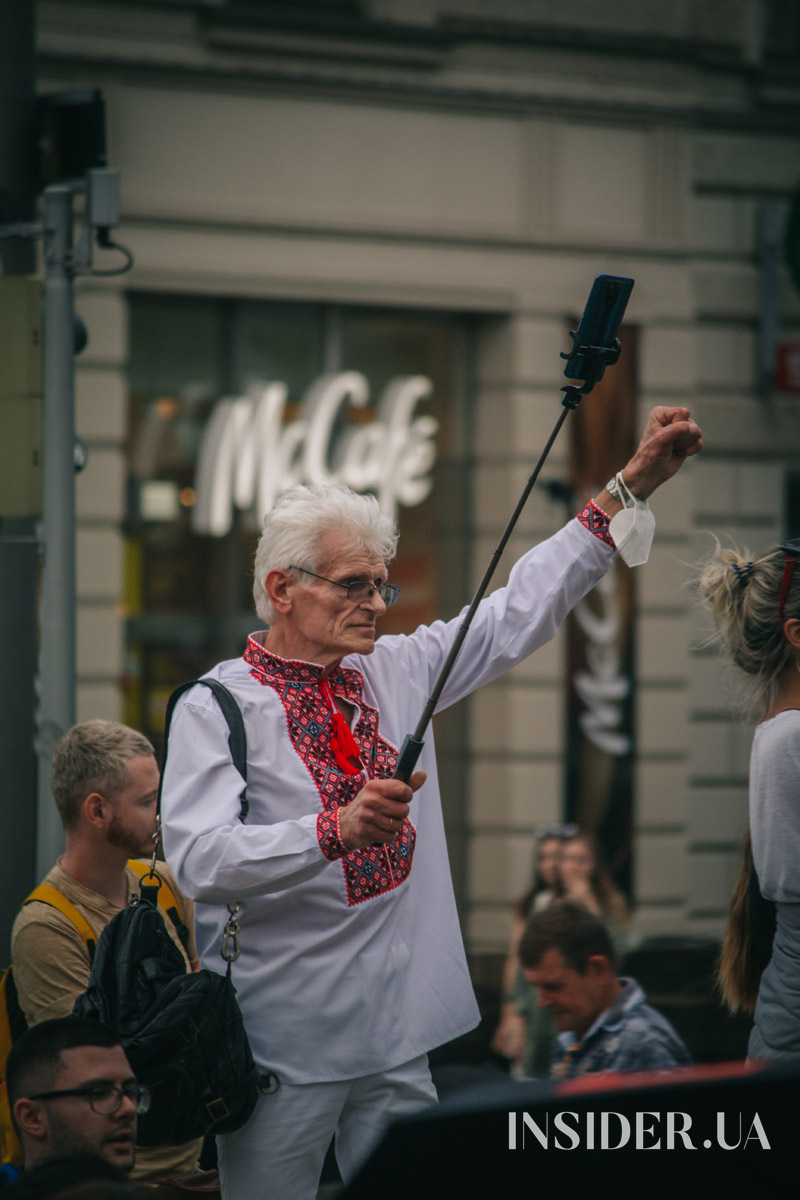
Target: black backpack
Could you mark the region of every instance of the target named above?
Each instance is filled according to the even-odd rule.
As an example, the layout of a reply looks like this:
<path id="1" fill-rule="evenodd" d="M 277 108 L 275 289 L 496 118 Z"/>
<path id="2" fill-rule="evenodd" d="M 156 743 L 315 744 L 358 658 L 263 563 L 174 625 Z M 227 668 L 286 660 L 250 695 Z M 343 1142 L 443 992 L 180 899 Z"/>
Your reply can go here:
<path id="1" fill-rule="evenodd" d="M 209 970 L 187 974 L 185 961 L 169 935 L 156 905 L 158 887 L 148 885 L 147 875 L 141 882 L 141 897 L 113 918 L 99 939 L 87 991 L 76 1000 L 74 1015 L 97 1019 L 118 1033 L 137 1080 L 151 1090 L 151 1109 L 139 1118 L 137 1143 L 144 1146 L 177 1145 L 209 1133 L 229 1133 L 241 1127 L 251 1115 L 260 1091 L 274 1091 L 278 1082 L 273 1075 L 262 1080 L 253 1060 L 231 978 L 231 964 L 238 955 L 238 928 L 235 917 L 238 906 L 230 905 L 231 918 L 226 929 L 226 941 L 234 940 L 225 976 Z M 231 694 L 218 681 L 205 679 L 184 684 L 171 696 L 166 717 L 162 772 L 166 762 L 170 721 L 177 698 L 198 681 L 213 690 L 228 721 L 233 761 L 245 781 L 241 799 L 240 820 L 246 816 L 246 739 L 241 714 Z"/>

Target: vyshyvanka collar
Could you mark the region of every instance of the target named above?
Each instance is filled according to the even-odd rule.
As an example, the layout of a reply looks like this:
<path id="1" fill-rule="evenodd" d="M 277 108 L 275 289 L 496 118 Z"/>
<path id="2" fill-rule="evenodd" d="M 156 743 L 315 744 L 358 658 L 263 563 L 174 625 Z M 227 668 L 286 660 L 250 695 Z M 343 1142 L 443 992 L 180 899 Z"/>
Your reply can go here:
<path id="1" fill-rule="evenodd" d="M 336 696 L 355 706 L 360 706 L 363 686 L 363 677 L 357 669 L 337 666 L 328 678 L 323 678 L 323 669 L 320 665 L 297 660 L 286 659 L 265 648 L 261 643 L 264 633 L 249 635 L 243 657 L 251 668 L 251 672 L 262 684 L 275 685 L 285 683 L 318 688 L 325 705 L 330 713 L 330 747 L 339 768 L 346 776 L 360 775 L 364 769 L 359 747 L 347 722 L 336 704 Z"/>
<path id="2" fill-rule="evenodd" d="M 321 665 L 304 661 L 284 658 L 267 649 L 262 643 L 267 631 L 260 631 L 249 635 L 243 656 L 254 674 L 264 680 L 288 682 L 301 686 L 308 685 L 318 686 L 325 670 Z M 363 675 L 359 669 L 339 665 L 326 680 L 334 694 L 357 706 L 362 705 Z"/>

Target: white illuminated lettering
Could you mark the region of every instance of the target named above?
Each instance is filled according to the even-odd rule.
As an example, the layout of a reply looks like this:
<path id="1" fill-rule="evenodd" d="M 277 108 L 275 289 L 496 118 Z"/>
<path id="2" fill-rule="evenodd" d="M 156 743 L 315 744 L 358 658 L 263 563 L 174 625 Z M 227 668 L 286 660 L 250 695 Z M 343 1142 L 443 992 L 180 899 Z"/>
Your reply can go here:
<path id="1" fill-rule="evenodd" d="M 305 477 L 311 481 L 330 479 L 339 482 L 345 482 L 340 476 L 347 471 L 345 465 L 338 471 L 328 464 L 327 457 L 333 446 L 333 432 L 338 413 L 348 396 L 351 406 L 358 408 L 365 407 L 369 397 L 368 385 L 364 376 L 356 372 L 346 372 L 335 376 L 324 376 L 310 386 L 303 401 L 303 410 L 307 417 L 307 428 L 304 454 L 305 458 Z"/>
<path id="2" fill-rule="evenodd" d="M 429 495 L 432 485 L 430 474 L 435 461 L 438 421 L 430 415 L 414 415 L 418 402 L 431 396 L 432 382 L 424 376 L 399 377 L 388 383 L 377 407 L 377 419 L 363 426 L 335 431 L 345 405 L 364 409 L 370 396 L 366 378 L 357 371 L 319 377 L 305 392 L 298 420 L 284 423 L 288 389 L 281 381 L 264 385 L 246 396 L 219 400 L 204 431 L 195 480 L 196 501 L 191 514 L 195 531 L 223 537 L 230 529 L 234 507 L 245 513 L 256 527 L 281 493 L 297 483 L 329 479 L 361 492 L 374 491 L 383 510 L 395 516 L 398 505 L 416 506 Z"/>

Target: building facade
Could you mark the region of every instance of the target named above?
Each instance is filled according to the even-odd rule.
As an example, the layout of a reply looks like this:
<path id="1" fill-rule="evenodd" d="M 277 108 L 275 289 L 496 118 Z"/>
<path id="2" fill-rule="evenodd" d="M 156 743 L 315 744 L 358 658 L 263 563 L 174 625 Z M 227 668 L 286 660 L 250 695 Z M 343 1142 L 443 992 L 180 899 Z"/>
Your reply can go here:
<path id="1" fill-rule="evenodd" d="M 170 686 L 234 652 L 248 628 L 249 565 L 258 500 L 273 486 L 236 458 L 213 486 L 231 527 L 198 530 L 198 506 L 211 504 L 198 474 L 211 435 L 222 401 L 250 399 L 240 426 L 251 439 L 256 401 L 274 384 L 265 412 L 284 450 L 282 479 L 300 477 L 316 420 L 326 462 L 364 474 L 400 471 L 411 500 L 397 503 L 401 530 L 399 629 L 457 610 L 476 584 L 559 412 L 563 349 L 596 273 L 634 276 L 619 367 L 609 373 L 602 429 L 590 423 L 591 396 L 569 422 L 587 421 L 592 437 L 565 429 L 514 535 L 499 577 L 523 548 L 555 531 L 583 490 L 601 487 L 652 404 L 687 404 L 705 431 L 707 448 L 654 503 L 658 531 L 650 563 L 625 584 L 619 672 L 629 683 L 619 714 L 625 792 L 621 834 L 641 933 L 716 936 L 721 929 L 745 816 L 749 731 L 739 724 L 688 583 L 692 562 L 712 548 L 707 530 L 758 550 L 781 538 L 793 519 L 800 397 L 775 391 L 766 371 L 775 334 L 800 336 L 800 307 L 775 243 L 800 177 L 800 35 L 795 5 L 744 0 L 662 4 L 566 0 L 556 8 L 535 0 L 373 0 L 287 4 L 216 0 L 42 0 L 38 5 L 38 90 L 103 89 L 110 161 L 121 175 L 121 240 L 135 255 L 130 274 L 82 282 L 77 295 L 90 340 L 77 365 L 77 424 L 90 456 L 78 482 L 78 717 L 123 717 L 156 735 Z M 441 722 L 442 772 L 453 865 L 468 945 L 474 953 L 500 951 L 507 940 L 510 902 L 528 885 L 533 829 L 575 814 L 570 697 L 573 628 Z M 325 430 L 319 389 L 348 373 Z"/>

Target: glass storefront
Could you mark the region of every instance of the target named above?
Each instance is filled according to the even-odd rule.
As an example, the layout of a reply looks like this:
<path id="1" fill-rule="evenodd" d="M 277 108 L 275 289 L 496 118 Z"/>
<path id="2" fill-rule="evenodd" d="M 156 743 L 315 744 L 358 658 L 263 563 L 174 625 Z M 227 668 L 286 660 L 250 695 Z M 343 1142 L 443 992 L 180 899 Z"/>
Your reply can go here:
<path id="1" fill-rule="evenodd" d="M 309 429 L 309 390 L 344 372 L 358 372 L 366 382 L 367 401 L 361 408 L 345 396 L 330 418 L 325 456 L 334 471 L 345 453 L 356 466 L 366 464 L 396 392 L 409 377 L 426 377 L 431 383 L 409 407 L 428 433 L 430 468 L 418 464 L 417 491 L 431 490 L 419 504 L 397 506 L 401 546 L 389 577 L 401 587 L 399 602 L 382 620 L 382 632 L 411 631 L 418 623 L 454 613 L 468 596 L 465 548 L 469 507 L 468 319 L 446 314 L 341 307 L 316 304 L 132 293 L 129 297 L 130 329 L 128 483 L 127 511 L 125 720 L 159 744 L 167 698 L 176 684 L 201 674 L 219 660 L 240 654 L 246 634 L 258 626 L 252 603 L 252 562 L 258 534 L 258 486 L 248 492 L 249 505 L 240 509 L 233 496 L 247 467 L 238 459 L 213 485 L 231 490 L 223 504 L 224 532 L 198 531 L 197 516 L 204 502 L 198 463 L 256 445 L 269 456 L 276 440 L 286 443 L 295 427 Z M 254 431 L 256 407 L 240 406 L 241 434 L 231 449 L 231 425 L 214 446 L 209 445 L 210 421 L 219 422 L 225 399 L 235 404 L 263 395 L 269 384 L 283 385 L 276 398 L 280 419 L 265 443 Z M 439 722 L 444 759 L 456 763 L 462 743 L 460 719 Z M 284 477 L 301 477 L 298 448 L 284 456 Z"/>

